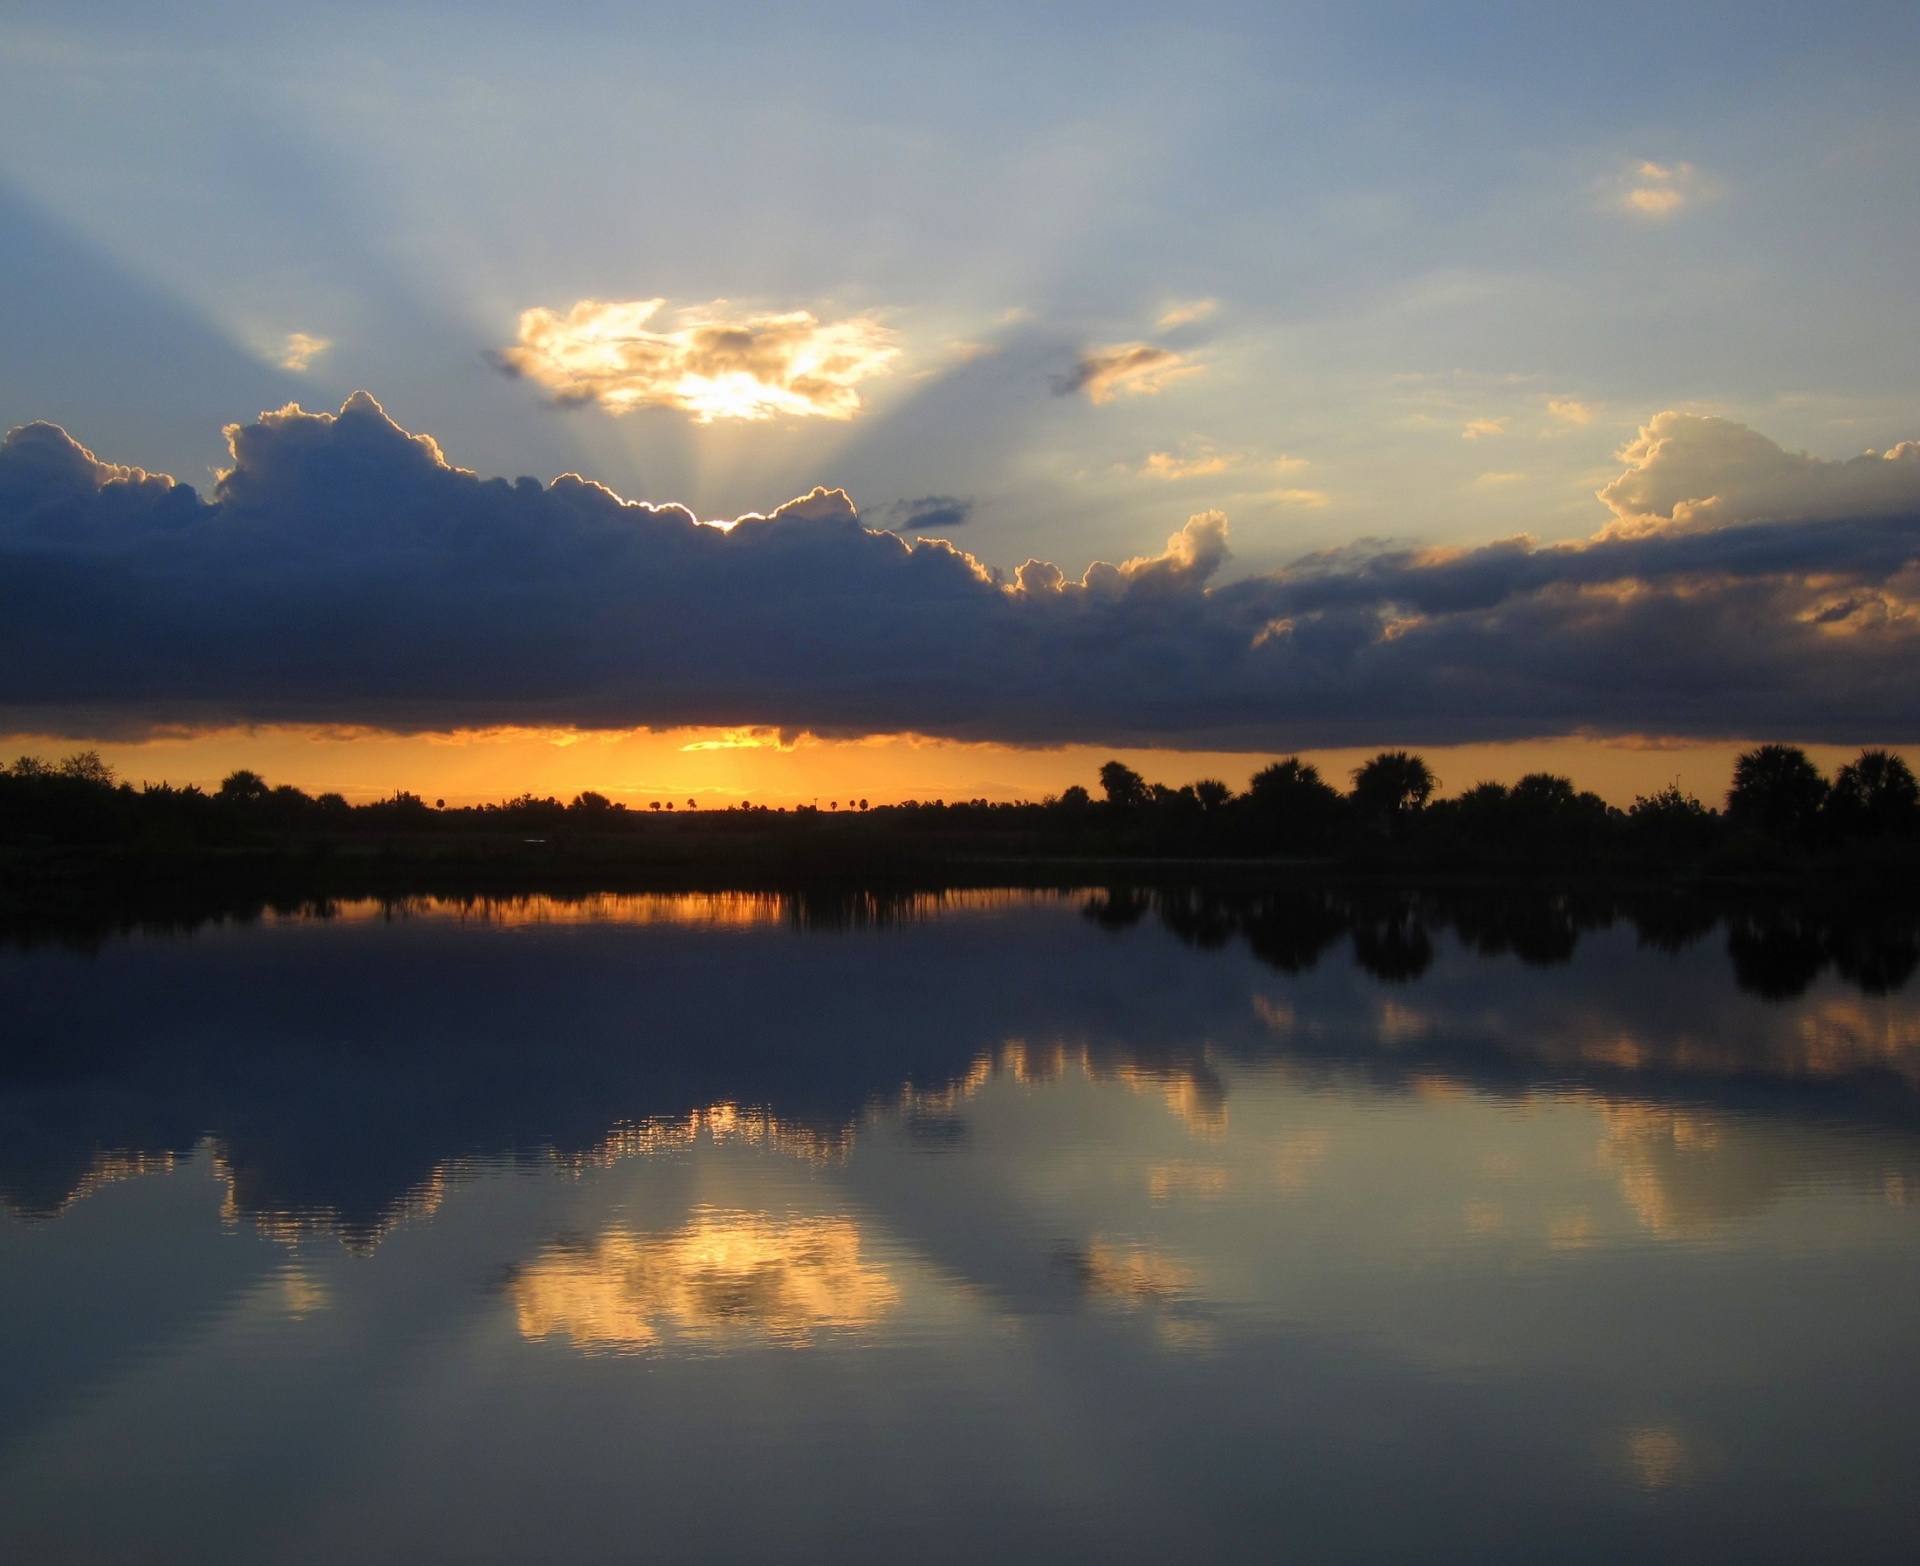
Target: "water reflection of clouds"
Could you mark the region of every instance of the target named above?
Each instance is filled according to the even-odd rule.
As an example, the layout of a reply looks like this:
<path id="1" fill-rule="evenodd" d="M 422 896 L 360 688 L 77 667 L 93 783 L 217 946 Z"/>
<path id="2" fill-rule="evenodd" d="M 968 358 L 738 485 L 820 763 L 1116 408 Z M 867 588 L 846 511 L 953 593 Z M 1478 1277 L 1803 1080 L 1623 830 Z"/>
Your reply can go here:
<path id="1" fill-rule="evenodd" d="M 1191 1264 L 1142 1243 L 1098 1234 L 1083 1248 L 1069 1252 L 1066 1257 L 1087 1299 L 1098 1308 L 1146 1315 L 1163 1345 L 1186 1353 L 1211 1349 L 1216 1340 L 1213 1324 L 1203 1312 L 1197 1271 Z"/>
<path id="2" fill-rule="evenodd" d="M 878 1326 L 899 1304 L 900 1291 L 887 1268 L 872 1261 L 858 1225 L 848 1216 L 794 1217 L 709 1208 L 696 1211 L 683 1227 L 667 1233 L 643 1233 L 616 1225 L 592 1240 L 554 1243 L 514 1275 L 509 1285 L 519 1331 L 527 1339 L 562 1337 L 584 1353 L 628 1353 L 685 1348 L 708 1351 L 764 1345 L 803 1347 L 826 1335 L 858 1334 Z"/>
<path id="3" fill-rule="evenodd" d="M 286 919 L 268 941 L 240 929 L 206 942 L 120 943 L 82 961 L 60 952 L 13 953 L 35 1045 L 54 1058 L 77 1037 L 108 1042 L 67 1080 L 0 1082 L 0 1108 L 34 1133 L 0 1137 L 0 1194 L 17 1213 L 48 1217 L 102 1185 L 209 1152 L 226 1189 L 226 1218 L 288 1243 L 323 1232 L 365 1251 L 397 1224 L 424 1217 L 492 1158 L 575 1172 L 710 1142 L 758 1146 L 811 1163 L 843 1165 L 873 1127 L 899 1120 L 922 1151 L 968 1146 L 968 1104 L 992 1080 L 1033 1089 L 1070 1078 L 1164 1103 L 1196 1148 L 1145 1153 L 1134 1183 L 1161 1205 L 1219 1204 L 1258 1192 L 1300 1193 L 1328 1176 L 1327 1129 L 1295 1128 L 1245 1162 L 1222 1155 L 1249 1085 L 1281 1072 L 1296 1086 L 1441 1101 L 1467 1093 L 1510 1107 L 1556 1096 L 1618 1106 L 1669 1106 L 1734 1127 L 1802 1125 L 1829 1114 L 1873 1128 L 1874 1167 L 1845 1175 L 1889 1191 L 1920 1189 L 1920 1154 L 1905 1152 L 1920 1117 L 1920 1006 L 1828 979 L 1787 1002 L 1736 993 L 1697 922 L 1638 910 L 1628 931 L 1570 899 L 1522 900 L 1514 910 L 1388 895 L 1382 909 L 1323 893 L 1128 893 L 1077 917 L 1086 896 L 997 891 L 937 895 L 705 893 L 341 904 L 335 919 Z M 1739 1129 L 1710 1157 L 1649 1133 L 1606 1135 L 1606 1167 L 1652 1234 L 1693 1233 L 1793 1188 L 1839 1138 Z M 1356 922 L 1409 923 L 1441 933 L 1419 978 L 1384 988 L 1357 961 L 1328 956 Z M 1748 914 L 1740 929 L 1792 934 L 1799 950 L 1895 952 L 1905 937 Z M 861 939 L 790 939 L 790 931 L 887 927 L 885 958 Z M 1795 1166 L 1769 1186 L 1765 1162 Z"/>

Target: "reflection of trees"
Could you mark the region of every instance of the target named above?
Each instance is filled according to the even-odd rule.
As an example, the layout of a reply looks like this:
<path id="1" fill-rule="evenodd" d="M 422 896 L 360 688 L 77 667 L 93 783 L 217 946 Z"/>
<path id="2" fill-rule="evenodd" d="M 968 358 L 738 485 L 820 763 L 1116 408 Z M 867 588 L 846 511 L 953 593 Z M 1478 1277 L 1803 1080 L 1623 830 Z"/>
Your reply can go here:
<path id="1" fill-rule="evenodd" d="M 1790 912 L 1772 911 L 1767 913 L 1739 915 L 1729 922 L 1728 949 L 1739 986 L 1765 999 L 1782 1000 L 1799 996 L 1815 981 L 1827 961 L 1826 947 L 1819 930 Z"/>
<path id="2" fill-rule="evenodd" d="M 1433 945 L 1425 927 L 1416 916 L 1401 912 L 1357 921 L 1352 932 L 1353 950 L 1356 962 L 1373 977 L 1386 983 L 1403 983 L 1419 978 L 1431 965 L 1434 959 Z"/>
<path id="3" fill-rule="evenodd" d="M 1530 967 L 1569 963 L 1583 935 L 1626 922 L 1645 948 L 1676 955 L 1724 924 L 1736 984 L 1768 1001 L 1800 996 L 1828 968 L 1869 995 L 1896 993 L 1920 968 L 1920 908 L 1804 900 L 1719 899 L 1703 893 L 1567 894 L 1542 890 L 1403 890 L 1303 885 L 1285 888 L 1108 888 L 1088 902 L 1086 914 L 1109 928 L 1128 928 L 1152 911 L 1179 939 L 1203 949 L 1219 949 L 1239 937 L 1267 965 L 1289 974 L 1307 971 L 1336 941 L 1349 938 L 1355 962 L 1375 979 L 1396 984 L 1417 980 L 1432 966 L 1437 934 L 1449 931 L 1463 947 L 1485 958 L 1511 956 Z"/>
<path id="4" fill-rule="evenodd" d="M 1902 989 L 1920 964 L 1920 934 L 1910 925 L 1872 925 L 1836 928 L 1828 938 L 1828 951 L 1838 972 L 1869 995 L 1885 995 Z"/>
<path id="5" fill-rule="evenodd" d="M 1117 930 L 1130 928 L 1138 923 L 1154 906 L 1153 894 L 1137 888 L 1115 887 L 1094 895 L 1085 906 L 1086 916 L 1104 928 Z"/>

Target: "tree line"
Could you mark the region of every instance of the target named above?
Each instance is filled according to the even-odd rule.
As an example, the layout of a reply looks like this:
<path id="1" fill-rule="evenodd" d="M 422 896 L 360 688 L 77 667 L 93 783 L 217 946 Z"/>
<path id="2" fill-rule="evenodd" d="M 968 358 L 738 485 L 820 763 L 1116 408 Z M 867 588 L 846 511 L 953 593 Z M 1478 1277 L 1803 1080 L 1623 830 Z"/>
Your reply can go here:
<path id="1" fill-rule="evenodd" d="M 333 839 L 477 838 L 588 843 L 628 836 L 836 834 L 840 839 L 895 839 L 934 854 L 944 845 L 1057 855 L 1242 857 L 1441 867 L 1637 864 L 1736 870 L 1833 859 L 1899 859 L 1903 844 L 1920 846 L 1920 784 L 1904 759 L 1884 749 L 1866 749 L 1829 779 L 1799 747 L 1767 743 L 1738 756 L 1723 805 L 1713 808 L 1674 784 L 1621 810 L 1556 773 L 1531 773 L 1511 785 L 1484 781 L 1446 799 L 1426 758 L 1405 750 L 1383 751 L 1354 770 L 1343 789 L 1298 755 L 1276 760 L 1255 773 L 1244 792 L 1212 778 L 1176 787 L 1152 781 L 1116 759 L 1099 768 L 1096 793 L 1078 785 L 1038 802 L 913 801 L 870 808 L 864 798 L 781 811 L 743 801 L 720 810 L 658 799 L 640 810 L 588 790 L 567 801 L 528 794 L 491 804 L 450 807 L 406 791 L 356 806 L 337 793 L 313 794 L 237 769 L 215 789 L 121 782 L 94 751 L 53 762 L 27 756 L 0 770 L 0 847 L 15 854 L 53 846 L 128 846 L 163 849 L 282 846 Z"/>

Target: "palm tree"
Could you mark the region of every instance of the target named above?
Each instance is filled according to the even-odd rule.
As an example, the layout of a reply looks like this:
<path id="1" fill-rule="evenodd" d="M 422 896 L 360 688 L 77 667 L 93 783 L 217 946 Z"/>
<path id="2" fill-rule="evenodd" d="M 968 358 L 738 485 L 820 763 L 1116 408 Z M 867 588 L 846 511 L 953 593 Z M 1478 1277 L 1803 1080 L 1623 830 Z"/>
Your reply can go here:
<path id="1" fill-rule="evenodd" d="M 1841 768 L 1825 806 L 1842 831 L 1863 836 L 1879 836 L 1908 831 L 1920 822 L 1920 783 L 1904 759 L 1886 750 L 1864 750 L 1856 760 Z"/>
<path id="2" fill-rule="evenodd" d="M 1802 748 L 1768 743 L 1738 756 L 1727 802 L 1727 815 L 1737 825 L 1755 828 L 1782 838 L 1804 839 L 1812 833 L 1829 791 L 1829 784 Z"/>
<path id="3" fill-rule="evenodd" d="M 1111 760 L 1100 767 L 1099 778 L 1108 802 L 1116 806 L 1127 807 L 1143 803 L 1149 796 L 1148 786 L 1140 774 L 1116 760 Z"/>
<path id="4" fill-rule="evenodd" d="M 1249 817 L 1256 825 L 1257 836 L 1265 848 L 1299 851 L 1321 846 L 1341 805 L 1338 792 L 1322 780 L 1317 768 L 1295 756 L 1271 764 L 1252 776 L 1246 798 Z"/>
<path id="5" fill-rule="evenodd" d="M 1389 831 L 1425 806 L 1437 786 L 1437 779 L 1422 757 L 1403 751 L 1382 752 L 1354 772 L 1351 798 L 1362 818 Z"/>

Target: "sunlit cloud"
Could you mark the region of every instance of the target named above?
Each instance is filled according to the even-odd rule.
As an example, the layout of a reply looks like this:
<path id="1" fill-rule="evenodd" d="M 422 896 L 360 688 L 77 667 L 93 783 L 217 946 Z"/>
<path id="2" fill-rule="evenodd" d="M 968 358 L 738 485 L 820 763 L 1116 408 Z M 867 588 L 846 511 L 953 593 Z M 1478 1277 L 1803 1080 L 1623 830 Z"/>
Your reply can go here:
<path id="1" fill-rule="evenodd" d="M 1548 401 L 1548 412 L 1555 418 L 1565 423 L 1580 426 L 1590 425 L 1594 417 L 1594 409 L 1575 399 L 1568 398 Z"/>
<path id="2" fill-rule="evenodd" d="M 1168 308 L 1157 321 L 1158 329 L 1165 331 L 1206 319 L 1218 309 L 1218 301 L 1210 297 L 1176 304 Z"/>
<path id="3" fill-rule="evenodd" d="M 1702 184 L 1693 165 L 1683 162 L 1667 165 L 1643 161 L 1633 167 L 1626 178 L 1620 200 L 1625 209 L 1636 215 L 1649 218 L 1665 218 L 1675 213 L 1702 194 Z"/>
<path id="4" fill-rule="evenodd" d="M 1525 476 L 1521 473 L 1510 471 L 1488 471 L 1478 475 L 1474 483 L 1484 486 L 1497 486 L 1511 484 L 1519 481 Z"/>
<path id="5" fill-rule="evenodd" d="M 653 407 L 678 409 L 702 424 L 719 419 L 758 420 L 781 416 L 850 419 L 862 409 L 858 383 L 886 371 L 899 353 L 890 330 L 867 316 L 826 323 L 804 310 L 780 314 L 728 316 L 719 305 L 681 312 L 675 329 L 658 331 L 650 325 L 666 305 L 663 299 L 624 302 L 580 301 L 564 314 L 537 307 L 521 314 L 518 343 L 498 354 L 502 367 L 545 388 L 559 404 L 594 403 L 616 415 Z"/>
<path id="6" fill-rule="evenodd" d="M 1122 395 L 1156 395 L 1175 382 L 1201 372 L 1204 367 L 1178 352 L 1146 344 L 1134 343 L 1095 349 L 1084 354 L 1070 374 L 1054 378 L 1055 394 L 1065 396 L 1084 390 L 1091 402 L 1103 405 Z"/>
<path id="7" fill-rule="evenodd" d="M 1462 439 L 1472 441 L 1487 437 L 1504 434 L 1510 421 L 1507 417 L 1471 420 L 1462 430 Z"/>
<path id="8" fill-rule="evenodd" d="M 1226 471 L 1231 464 L 1227 457 L 1217 454 L 1208 454 L 1185 459 L 1169 452 L 1150 453 L 1140 471 L 1143 476 L 1167 480 L 1181 480 L 1218 474 Z"/>
<path id="9" fill-rule="evenodd" d="M 586 1353 L 629 1353 L 681 1346 L 707 1350 L 764 1345 L 803 1347 L 823 1335 L 871 1329 L 895 1309 L 900 1293 L 886 1270 L 863 1257 L 860 1229 L 848 1218 L 779 1218 L 737 1211 L 704 1210 L 679 1230 L 666 1234 L 643 1234 L 612 1228 L 590 1244 L 556 1244 L 514 1277 L 511 1287 L 519 1330 L 528 1339 L 563 1337 Z"/>
<path id="10" fill-rule="evenodd" d="M 287 336 L 279 362 L 281 367 L 292 372 L 304 372 L 314 359 L 332 347 L 331 340 L 301 332 L 294 332 Z"/>
<path id="11" fill-rule="evenodd" d="M 1280 473 L 1293 472 L 1311 465 L 1308 459 L 1284 454 L 1276 458 L 1258 458 L 1245 454 L 1223 453 L 1204 446 L 1190 455 L 1171 452 L 1151 452 L 1137 470 L 1139 476 L 1169 481 L 1176 481 L 1216 475 L 1230 471 L 1265 470 Z"/>
<path id="12" fill-rule="evenodd" d="M 1739 522 L 1855 518 L 1920 512 L 1920 441 L 1902 442 L 1883 452 L 1873 450 L 1840 462 L 1786 450 L 1754 429 L 1730 420 L 1670 410 L 1655 415 L 1619 454 L 1627 469 L 1596 493 L 1616 515 L 1608 533 L 1626 535 L 1717 527 Z"/>
<path id="13" fill-rule="evenodd" d="M 1267 492 L 1261 497 L 1282 506 L 1306 508 L 1319 508 L 1329 505 L 1332 497 L 1325 491 L 1306 488 L 1282 488 Z"/>
<path id="14" fill-rule="evenodd" d="M 717 737 L 711 737 L 683 744 L 678 748 L 684 753 L 724 750 L 780 749 L 787 750 L 794 748 L 795 741 L 783 736 L 777 728 L 729 728 Z"/>

